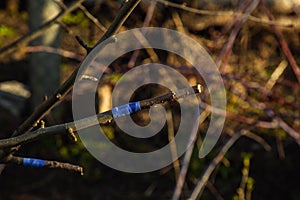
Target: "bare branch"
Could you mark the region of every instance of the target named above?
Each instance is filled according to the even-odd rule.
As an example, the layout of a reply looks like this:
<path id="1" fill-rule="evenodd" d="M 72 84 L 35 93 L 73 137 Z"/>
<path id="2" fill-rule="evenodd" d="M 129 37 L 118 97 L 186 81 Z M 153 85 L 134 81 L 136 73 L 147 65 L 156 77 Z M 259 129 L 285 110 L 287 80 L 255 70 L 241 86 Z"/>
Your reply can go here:
<path id="1" fill-rule="evenodd" d="M 77 165 L 66 163 L 56 161 L 44 160 L 33 158 L 28 158 L 15 156 L 9 155 L 4 161 L 4 163 L 9 164 L 14 164 L 31 167 L 42 168 L 57 168 L 64 169 L 69 171 L 73 171 L 81 174 L 82 176 L 83 174 L 83 168 Z"/>
<path id="2" fill-rule="evenodd" d="M 277 117 L 275 118 L 281 128 L 288 133 L 291 137 L 295 139 L 295 140 L 298 144 L 299 146 L 300 144 L 300 133 L 295 130 L 291 127 L 283 120 L 279 117 Z"/>
<path id="3" fill-rule="evenodd" d="M 40 128 L 35 131 L 9 138 L 0 140 L 0 148 L 5 148 L 12 147 L 35 140 L 39 138 L 51 135 L 62 134 L 71 134 L 72 137 L 72 131 L 77 131 L 93 126 L 97 124 L 105 124 L 111 121 L 115 118 L 125 116 L 142 109 L 147 109 L 154 105 L 161 104 L 166 102 L 170 102 L 184 97 L 189 95 L 200 94 L 203 90 L 201 85 L 198 85 L 191 88 L 185 88 L 178 91 L 170 92 L 164 95 L 145 100 L 138 102 L 134 102 L 116 107 L 111 110 L 98 114 L 96 119 L 94 116 L 89 117 L 73 122 L 42 128 Z M 131 112 L 125 109 L 129 107 L 133 104 L 138 104 L 140 108 L 138 109 L 131 109 Z"/>
<path id="4" fill-rule="evenodd" d="M 76 39 L 81 46 L 86 50 L 87 54 L 93 49 L 87 45 L 79 36 L 75 36 Z"/>
<path id="5" fill-rule="evenodd" d="M 208 117 L 209 113 L 210 112 L 205 111 L 200 115 L 199 120 L 199 124 L 197 124 L 194 125 L 191 136 L 190 137 L 190 141 L 189 143 L 190 145 L 188 149 L 185 153 L 185 154 L 182 167 L 178 178 L 177 181 L 176 187 L 173 194 L 172 200 L 176 200 L 179 199 L 181 194 L 182 190 L 186 177 L 186 176 L 190 162 L 191 157 L 194 147 L 196 136 L 196 135 L 198 131 L 198 126 Z"/>
<path id="6" fill-rule="evenodd" d="M 34 124 L 40 119 L 46 115 L 48 111 L 52 109 L 71 89 L 72 88 L 76 78 L 79 68 L 78 66 L 75 70 L 65 82 L 57 89 L 55 93 L 37 107 L 35 111 L 17 128 L 13 134 L 13 136 L 23 134 L 31 130 Z M 117 16 L 107 31 L 102 37 L 97 44 L 101 43 L 103 41 L 111 36 L 116 33 L 119 28 L 124 22 L 132 11 L 137 5 L 140 1 L 141 0 L 131 0 L 123 6 L 121 8 Z M 83 1 L 79 1 L 80 3 Z M 78 4 L 75 5 L 78 6 Z"/>
<path id="7" fill-rule="evenodd" d="M 174 171 L 175 179 L 179 179 L 178 178 L 180 171 L 180 163 L 179 159 L 175 159 L 178 158 L 178 153 L 176 143 L 174 139 L 175 135 L 175 133 L 173 119 L 172 113 L 170 109 L 167 109 L 166 112 L 167 125 L 168 131 L 168 139 L 170 143 L 170 149 L 173 162 L 173 167 Z M 173 141 L 175 142 L 170 142 Z"/>
<path id="8" fill-rule="evenodd" d="M 256 134 L 255 134 L 251 132 L 249 130 L 245 136 L 252 139 L 253 140 L 262 145 L 262 146 L 266 151 L 270 152 L 272 148 L 264 139 Z"/>
<path id="9" fill-rule="evenodd" d="M 201 15 L 221 16 L 224 16 L 235 17 L 236 13 L 233 11 L 221 11 L 207 10 L 203 10 L 186 6 L 186 4 L 179 4 L 175 3 L 165 0 L 151 0 L 162 4 L 166 6 L 172 7 L 183 10 L 189 12 Z M 248 19 L 254 22 L 272 25 L 275 25 L 285 27 L 293 27 L 293 24 L 291 23 L 283 23 L 275 21 L 268 20 L 256 17 L 252 15 L 250 15 L 249 14 Z M 245 15 L 247 14 L 242 14 Z"/>
<path id="10" fill-rule="evenodd" d="M 31 115 L 13 132 L 11 141 L 5 141 L 7 147 L 12 147 L 17 145 L 21 142 L 32 140 L 44 134 L 44 129 L 39 129 L 33 134 L 22 134 L 29 132 L 38 122 L 42 118 L 56 105 L 60 102 L 60 101 L 72 88 L 76 78 L 79 67 L 77 67 L 67 80 L 54 92 L 54 94 L 41 103 Z M 41 28 L 34 32 L 23 37 L 17 41 L 10 45 L 0 50 L 0 55 L 6 55 L 11 52 L 44 33 L 49 27 L 58 22 L 62 19 L 64 15 L 76 9 L 85 0 L 79 0 L 69 8 L 63 11 L 59 14 L 52 20 L 41 26 Z M 115 34 L 133 10 L 138 4 L 141 0 L 128 0 L 121 8 L 118 14 L 105 34 L 101 38 L 97 44 L 100 43 L 114 34 Z M 0 158 L 6 159 L 14 153 L 20 148 L 16 147 L 14 148 L 0 150 Z M 66 130 L 63 127 L 55 126 L 50 129 L 50 134 L 53 130 L 64 131 Z M 51 166 L 59 167 L 63 165 L 54 165 L 58 163 L 54 163 Z M 71 127 L 66 127 L 67 131 Z M 21 138 L 15 137 L 20 136 Z"/>
<path id="11" fill-rule="evenodd" d="M 298 65 L 283 35 L 277 27 L 276 25 L 272 25 L 273 30 L 277 38 L 281 48 L 283 52 L 287 58 L 297 79 L 300 85 L 300 70 Z M 275 19 L 265 5 L 263 0 L 262 0 L 260 1 L 263 9 L 267 16 L 268 16 L 269 20 L 273 21 Z"/>
<path id="12" fill-rule="evenodd" d="M 221 52 L 216 61 L 217 66 L 219 67 L 222 72 L 223 70 L 227 64 L 231 51 L 232 48 L 236 38 L 242 26 L 246 21 L 250 15 L 254 10 L 257 6 L 259 2 L 259 0 L 255 0 L 251 2 L 251 4 L 246 8 L 245 9 L 244 14 L 237 17 L 234 24 L 235 25 L 226 44 L 223 48 Z M 223 63 L 222 61 L 223 59 Z"/>
<path id="13" fill-rule="evenodd" d="M 190 199 L 194 200 L 198 198 L 201 194 L 210 176 L 217 166 L 220 163 L 227 152 L 231 147 L 241 136 L 245 134 L 245 130 L 242 130 L 237 133 L 234 134 L 226 143 L 222 148 L 218 154 L 216 155 L 203 174 L 201 178 L 197 184 L 190 197 Z"/>
<path id="14" fill-rule="evenodd" d="M 61 55 L 63 57 L 73 59 L 78 61 L 82 61 L 84 58 L 84 57 L 80 55 L 73 52 L 62 49 L 60 49 L 48 46 L 27 46 L 25 47 L 24 48 L 25 52 L 44 52 L 56 54 Z"/>
<path id="15" fill-rule="evenodd" d="M 85 7 L 81 4 L 79 7 L 90 20 L 102 31 L 104 32 L 108 30 L 104 27 L 104 25 L 100 24 L 100 23 L 97 18 L 94 17 Z"/>
<path id="16" fill-rule="evenodd" d="M 36 38 L 44 33 L 53 25 L 57 23 L 57 21 L 59 21 L 66 15 L 79 7 L 79 5 L 85 1 L 83 0 L 78 0 L 78 1 L 65 10 L 61 12 L 55 17 L 51 20 L 44 24 L 38 29 L 37 30 L 26 35 L 22 37 L 16 41 L 9 45 L 1 49 L 0 50 L 0 56 L 6 56 L 6 55 L 11 53 L 17 49 L 25 45 L 32 40 Z"/>

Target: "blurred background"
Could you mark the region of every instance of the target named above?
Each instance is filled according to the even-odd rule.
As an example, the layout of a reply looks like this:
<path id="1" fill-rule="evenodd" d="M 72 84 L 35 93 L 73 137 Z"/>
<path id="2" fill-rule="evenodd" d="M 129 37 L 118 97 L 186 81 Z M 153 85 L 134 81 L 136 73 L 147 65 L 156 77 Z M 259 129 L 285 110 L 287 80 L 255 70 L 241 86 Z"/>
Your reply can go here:
<path id="1" fill-rule="evenodd" d="M 300 162 L 299 158 L 300 130 L 300 71 L 297 63 L 300 63 L 300 0 L 265 0 L 265 5 L 249 0 L 228 0 L 224 1 L 210 0 L 170 1 L 160 0 L 156 1 L 144 0 L 136 7 L 119 31 L 146 26 L 163 27 L 178 31 L 196 40 L 210 53 L 218 65 L 223 78 L 227 94 L 227 114 L 223 133 L 217 145 L 207 157 L 199 160 L 198 152 L 209 123 L 209 115 L 200 126 L 182 194 L 182 199 L 188 198 L 207 167 L 220 149 L 231 136 L 242 130 L 251 131 L 251 136 L 241 137 L 226 154 L 211 176 L 200 199 L 288 199 L 295 200 L 300 199 Z M 1 0 L 0 8 L 0 138 L 7 138 L 30 115 L 37 105 L 54 92 L 80 64 L 87 53 L 74 36 L 78 36 L 89 46 L 94 46 L 107 29 L 118 12 L 122 2 L 106 0 L 87 0 L 80 4 L 70 0 Z M 126 199 L 170 199 L 174 191 L 182 159 L 158 171 L 141 174 L 131 174 L 117 171 L 104 165 L 91 156 L 85 149 L 81 142 L 74 143 L 66 136 L 56 135 L 23 145 L 18 155 L 68 162 L 84 166 L 84 175 L 57 169 L 45 169 L 8 165 L 2 171 L 0 177 L 0 199 Z M 155 62 L 169 65 L 185 76 L 191 85 L 203 82 L 201 77 L 186 60 L 171 53 L 155 49 L 128 53 L 114 61 L 99 83 L 96 109 L 101 112 L 111 109 L 111 94 L 114 86 L 123 74 L 136 65 Z M 180 113 L 178 103 L 174 102 L 163 105 L 170 113 L 167 123 L 160 133 L 146 140 L 126 136 L 113 122 L 102 127 L 107 137 L 120 147 L 138 152 L 148 152 L 166 145 L 170 138 L 170 126 L 174 127 L 173 135 L 178 129 Z M 70 92 L 45 118 L 46 126 L 54 125 L 72 121 L 72 96 Z M 133 101 L 150 98 L 166 93 L 169 89 L 153 84 L 142 87 L 131 96 Z M 150 121 L 147 109 L 132 115 L 137 124 L 146 125 Z M 202 102 L 209 104 L 206 95 L 201 95 Z M 61 12 L 65 13 L 59 19 L 53 20 Z M 24 43 L 17 43 L 21 37 L 25 37 Z"/>

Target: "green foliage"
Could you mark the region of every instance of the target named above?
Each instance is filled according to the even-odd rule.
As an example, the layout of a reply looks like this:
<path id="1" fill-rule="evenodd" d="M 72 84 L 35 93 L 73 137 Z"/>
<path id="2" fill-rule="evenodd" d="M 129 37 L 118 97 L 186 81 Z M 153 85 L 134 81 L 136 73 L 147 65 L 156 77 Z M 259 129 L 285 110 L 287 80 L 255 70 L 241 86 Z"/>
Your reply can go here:
<path id="1" fill-rule="evenodd" d="M 251 177 L 248 177 L 247 182 L 247 191 L 251 191 L 251 193 L 254 189 L 255 180 Z"/>
<path id="2" fill-rule="evenodd" d="M 84 28 L 87 28 L 89 25 L 89 21 L 88 19 L 82 11 L 78 11 L 74 13 L 70 13 L 66 15 L 63 17 L 63 21 L 65 24 L 72 25 L 78 25 Z"/>
<path id="3" fill-rule="evenodd" d="M 109 140 L 113 140 L 115 138 L 114 129 L 113 127 L 107 126 L 102 126 L 101 128 L 106 136 Z"/>
<path id="4" fill-rule="evenodd" d="M 12 38 L 16 36 L 16 32 L 15 29 L 6 25 L 0 25 L 0 46 L 3 42 L 3 41 L 7 39 L 8 38 Z"/>
<path id="5" fill-rule="evenodd" d="M 111 83 L 114 84 L 118 82 L 122 76 L 122 74 L 111 74 L 109 78 Z"/>
<path id="6" fill-rule="evenodd" d="M 242 173 L 242 177 L 241 179 L 239 188 L 236 189 L 236 193 L 233 197 L 233 200 L 243 199 L 250 200 L 251 196 L 251 194 L 254 188 L 255 180 L 251 177 L 249 176 L 250 166 L 250 161 L 253 156 L 253 154 L 251 151 L 250 153 L 246 152 L 243 152 L 242 151 L 241 156 L 243 160 L 243 167 L 241 171 Z"/>

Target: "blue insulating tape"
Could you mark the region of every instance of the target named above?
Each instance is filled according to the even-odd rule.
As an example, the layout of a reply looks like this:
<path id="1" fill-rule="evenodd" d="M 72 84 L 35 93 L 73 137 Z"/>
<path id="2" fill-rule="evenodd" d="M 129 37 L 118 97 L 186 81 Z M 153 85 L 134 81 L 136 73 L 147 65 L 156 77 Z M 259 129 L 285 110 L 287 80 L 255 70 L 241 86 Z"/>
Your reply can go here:
<path id="1" fill-rule="evenodd" d="M 141 110 L 140 103 L 141 102 L 130 102 L 130 103 L 116 107 L 115 106 L 112 110 L 113 118 L 117 118 L 123 116 L 128 115 L 134 112 Z"/>
<path id="2" fill-rule="evenodd" d="M 23 166 L 37 167 L 41 167 L 45 166 L 45 160 L 30 158 L 23 158 Z"/>

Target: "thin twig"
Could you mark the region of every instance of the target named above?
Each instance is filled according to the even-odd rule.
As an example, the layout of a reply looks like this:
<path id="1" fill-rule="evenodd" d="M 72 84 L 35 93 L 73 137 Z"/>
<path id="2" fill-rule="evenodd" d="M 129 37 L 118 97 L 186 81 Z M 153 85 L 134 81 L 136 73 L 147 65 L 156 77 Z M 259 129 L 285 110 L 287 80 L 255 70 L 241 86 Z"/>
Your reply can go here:
<path id="1" fill-rule="evenodd" d="M 291 103 L 288 103 L 283 97 L 276 93 L 272 93 L 272 91 L 268 90 L 264 87 L 262 87 L 259 83 L 255 82 L 252 82 L 244 80 L 243 79 L 242 77 L 235 76 L 227 74 L 222 74 L 222 76 L 226 82 L 225 81 L 229 88 L 231 84 L 235 82 L 238 82 L 244 86 L 247 90 L 252 89 L 256 90 L 258 92 L 263 96 L 271 98 L 274 102 L 280 103 L 282 106 L 287 107 L 287 106 L 295 110 L 297 110 L 300 108 L 295 105 Z M 294 84 L 293 83 L 289 83 L 288 86 L 293 88 L 295 90 L 299 90 L 300 88 L 298 83 Z"/>
<path id="2" fill-rule="evenodd" d="M 276 132 L 275 135 L 276 143 L 277 147 L 277 151 L 280 159 L 283 160 L 285 159 L 285 153 L 282 139 L 281 134 L 280 132 Z"/>
<path id="3" fill-rule="evenodd" d="M 177 178 L 177 182 L 172 198 L 172 200 L 178 200 L 180 197 L 184 183 L 185 183 L 186 176 L 188 169 L 191 157 L 194 147 L 194 145 L 196 137 L 198 130 L 198 125 L 200 124 L 195 124 L 192 130 L 192 132 L 190 138 L 188 150 L 185 153 L 185 155 L 178 179 Z"/>
<path id="4" fill-rule="evenodd" d="M 214 196 L 216 200 L 224 200 L 224 199 L 220 193 L 216 188 L 211 181 L 208 181 L 206 185 L 207 187 Z"/>
<path id="5" fill-rule="evenodd" d="M 55 91 L 53 95 L 39 105 L 33 113 L 17 128 L 13 134 L 13 136 L 23 134 L 31 130 L 34 124 L 39 120 L 46 115 L 48 111 L 52 109 L 72 88 L 76 78 L 79 68 L 78 66 L 75 70 L 65 82 Z M 102 37 L 97 44 L 101 43 L 103 41 L 111 36 L 116 33 L 119 28 L 124 22 L 132 11 L 137 5 L 140 1 L 141 0 L 131 0 L 122 7 L 119 12 L 117 16 L 107 31 Z M 83 1 L 78 1 L 81 2 Z"/>
<path id="6" fill-rule="evenodd" d="M 230 119 L 236 120 L 236 121 L 240 122 L 257 127 L 264 128 L 278 128 L 279 126 L 276 120 L 270 121 L 271 122 L 267 121 L 257 120 L 256 119 L 240 115 L 227 111 L 224 110 L 216 107 L 212 107 L 212 106 L 207 104 L 203 102 L 200 102 L 200 104 L 201 108 L 205 109 L 208 111 L 212 111 L 219 115 L 221 115 L 225 116 Z"/>
<path id="7" fill-rule="evenodd" d="M 24 46 L 24 51 L 27 52 L 44 52 L 56 54 L 61 55 L 63 57 L 73 59 L 78 61 L 82 61 L 84 58 L 84 57 L 80 55 L 70 51 L 62 49 L 56 48 L 49 46 L 26 46 L 25 48 Z"/>
<path id="8" fill-rule="evenodd" d="M 250 194 L 248 190 L 246 190 L 247 182 L 249 178 L 250 161 L 251 156 L 250 155 L 246 155 L 246 157 L 244 157 L 243 162 L 244 166 L 242 170 L 242 176 L 239 188 L 237 188 L 237 195 L 239 200 L 246 200 L 245 195 L 246 197 L 245 193 L 248 193 L 248 196 L 251 196 L 251 192 Z"/>
<path id="9" fill-rule="evenodd" d="M 174 169 L 175 179 L 178 179 L 180 171 L 180 163 L 179 159 L 174 159 L 177 158 L 178 158 L 178 154 L 176 144 L 176 142 L 172 142 L 170 141 L 175 141 L 174 138 L 175 137 L 174 130 L 174 126 L 172 113 L 170 109 L 167 109 L 166 112 L 167 127 L 168 131 L 168 139 L 170 143 L 170 149 L 172 157 L 172 160 L 174 160 L 172 164 Z"/>
<path id="10" fill-rule="evenodd" d="M 244 134 L 245 134 L 245 130 L 238 131 L 240 132 L 234 134 L 226 143 L 222 148 L 218 154 L 216 155 L 203 174 L 201 178 L 197 184 L 190 197 L 191 200 L 194 200 L 201 196 L 201 194 L 210 176 L 217 166 L 220 163 L 227 152 L 236 141 Z"/>
<path id="11" fill-rule="evenodd" d="M 25 45 L 29 42 L 43 34 L 50 28 L 59 21 L 62 20 L 63 17 L 79 7 L 79 5 L 85 1 L 83 0 L 79 0 L 76 2 L 67 9 L 62 11 L 55 17 L 51 20 L 42 25 L 40 28 L 22 37 L 16 41 L 0 49 L 0 56 L 5 56 L 13 52 L 17 49 Z"/>
<path id="12" fill-rule="evenodd" d="M 124 1 L 124 3 L 121 8 L 118 14 L 113 21 L 110 26 L 99 41 L 97 43 L 95 46 L 96 46 L 108 38 L 116 33 L 134 9 L 137 6 L 141 0 L 127 0 L 129 1 Z"/>
<path id="13" fill-rule="evenodd" d="M 276 120 L 281 128 L 285 131 L 296 141 L 299 146 L 300 144 L 300 133 L 295 130 L 286 123 L 283 119 L 279 117 L 275 117 Z"/>
<path id="14" fill-rule="evenodd" d="M 77 34 L 75 37 L 78 43 L 86 50 L 87 54 L 89 54 L 92 49 L 92 48 L 87 45 Z"/>
<path id="15" fill-rule="evenodd" d="M 79 7 L 90 20 L 102 31 L 105 32 L 107 30 L 105 26 L 104 28 L 104 25 L 101 24 L 98 19 L 93 16 L 85 7 L 81 4 Z"/>
<path id="16" fill-rule="evenodd" d="M 11 155 L 7 157 L 6 158 L 3 162 L 7 164 L 14 164 L 26 166 L 30 167 L 43 168 L 56 168 L 65 169 L 65 170 L 77 172 L 83 175 L 83 169 L 81 166 L 75 165 L 69 163 L 65 163 L 56 161 L 44 160 L 33 158 L 29 158 L 14 156 Z"/>
<path id="17" fill-rule="evenodd" d="M 202 124 L 208 116 L 209 114 L 209 112 L 205 111 L 203 111 L 200 116 L 199 119 L 199 123 L 194 125 L 191 136 L 190 135 L 190 140 L 189 144 L 190 144 L 189 148 L 185 153 L 184 159 L 183 162 L 179 176 L 177 180 L 177 182 L 173 195 L 172 200 L 177 200 L 180 198 L 184 184 L 190 161 L 196 138 L 197 138 L 196 135 L 197 134 L 199 125 L 200 124 Z"/>
<path id="18" fill-rule="evenodd" d="M 267 91 L 271 91 L 274 86 L 288 65 L 288 62 L 286 60 L 282 60 L 284 61 L 281 61 L 277 68 L 275 69 L 270 78 L 267 82 L 265 86 L 265 88 Z"/>
<path id="19" fill-rule="evenodd" d="M 21 135 L 23 138 L 23 134 L 29 132 L 38 122 L 42 118 L 55 106 L 59 103 L 64 96 L 70 91 L 74 84 L 77 74 L 79 70 L 80 66 L 78 66 L 64 83 L 55 91 L 53 95 L 48 98 L 38 106 L 32 114 L 13 132 L 12 137 L 16 138 L 14 137 Z M 84 0 L 79 0 L 69 8 L 63 11 L 59 14 L 52 20 L 48 22 L 41 26 L 41 28 L 34 32 L 23 37 L 17 41 L 10 45 L 0 50 L 0 55 L 5 55 L 11 52 L 30 41 L 30 40 L 34 39 L 44 33 L 49 27 L 58 22 L 67 14 L 76 9 Z M 97 44 L 99 44 L 106 39 L 115 34 L 133 10 L 138 4 L 141 0 L 129 0 L 126 4 L 121 7 L 116 17 L 109 28 L 106 32 L 101 38 Z M 11 155 L 19 149 L 19 146 L 12 148 L 3 150 L 2 148 L 0 151 L 0 158 L 5 158 Z M 42 135 L 43 130 L 36 135 Z M 33 134 L 28 134 L 29 138 L 31 138 Z M 6 147 L 11 147 L 16 145 L 9 145 Z M 18 144 L 14 138 L 13 140 Z"/>
<path id="20" fill-rule="evenodd" d="M 203 10 L 186 6 L 185 4 L 179 4 L 175 3 L 165 0 L 151 0 L 162 4 L 165 6 L 173 7 L 179 9 L 189 12 L 202 15 L 221 16 L 226 16 L 235 17 L 235 14 L 237 14 L 233 11 L 219 11 L 207 10 Z M 293 27 L 293 24 L 287 24 L 274 21 L 267 20 L 263 19 L 250 15 L 249 14 L 248 19 L 254 22 L 267 24 L 271 25 L 274 24 L 278 26 L 287 27 Z"/>
<path id="21" fill-rule="evenodd" d="M 281 48 L 283 52 L 287 58 L 297 79 L 300 85 L 300 70 L 298 65 L 283 35 L 276 25 L 272 24 L 274 25 L 271 25 L 275 34 L 277 38 Z M 271 22 L 272 21 L 275 19 L 265 5 L 263 0 L 260 0 L 262 6 L 261 6 Z"/>
<path id="22" fill-rule="evenodd" d="M 270 152 L 272 149 L 272 147 L 261 137 L 256 134 L 255 134 L 251 132 L 249 130 L 245 136 L 255 141 L 261 145 L 266 151 Z"/>
<path id="23" fill-rule="evenodd" d="M 223 71 L 225 66 L 226 66 L 229 59 L 234 42 L 242 26 L 246 21 L 250 15 L 254 10 L 257 6 L 259 2 L 259 0 L 253 0 L 250 5 L 246 8 L 245 13 L 241 15 L 237 19 L 233 29 L 226 44 L 223 48 L 221 52 L 216 61 L 217 66 L 219 66 L 220 70 Z M 223 63 L 222 61 L 223 59 Z"/>
<path id="24" fill-rule="evenodd" d="M 147 11 L 146 16 L 143 23 L 143 27 L 148 27 L 153 16 L 156 4 L 156 2 L 152 1 L 151 2 L 150 6 L 149 6 Z M 138 45 L 136 49 L 133 53 L 130 59 L 129 58 L 128 67 L 130 68 L 134 66 L 137 59 L 139 55 L 140 50 L 138 49 L 139 47 Z M 155 55 L 155 52 L 153 51 L 152 50 L 150 54 L 148 50 L 145 51 L 147 51 L 149 55 Z M 157 62 L 157 59 L 155 59 L 154 62 Z M 155 58 L 158 58 L 156 55 Z"/>
<path id="25" fill-rule="evenodd" d="M 265 115 L 271 119 L 273 120 L 271 122 L 259 121 L 252 118 L 249 118 L 233 114 L 227 112 L 227 117 L 233 117 L 237 120 L 239 120 L 249 124 L 253 123 L 253 125 L 263 128 L 281 128 L 286 132 L 300 145 L 300 133 L 298 132 L 287 124 L 280 116 L 276 116 L 275 112 L 267 106 L 268 105 L 264 102 L 259 102 L 256 100 L 252 98 L 248 97 L 247 99 L 247 103 L 251 106 L 259 109 L 264 111 Z M 215 109 L 217 110 L 214 110 L 218 112 L 222 115 L 222 110 Z"/>

